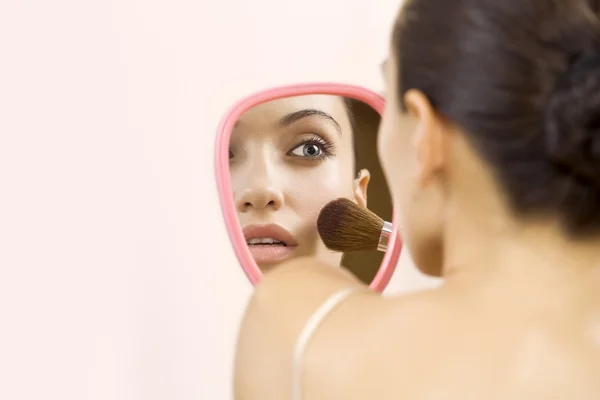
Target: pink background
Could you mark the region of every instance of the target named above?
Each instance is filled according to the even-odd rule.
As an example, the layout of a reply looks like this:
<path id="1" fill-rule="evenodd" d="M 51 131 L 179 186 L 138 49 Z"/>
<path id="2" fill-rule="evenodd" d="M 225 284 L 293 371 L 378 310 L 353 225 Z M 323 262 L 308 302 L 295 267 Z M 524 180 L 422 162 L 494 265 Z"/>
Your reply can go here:
<path id="1" fill-rule="evenodd" d="M 252 289 L 233 252 L 220 211 L 214 176 L 213 146 L 219 118 L 240 96 L 275 85 L 313 81 L 348 82 L 381 91 L 379 64 L 386 55 L 387 37 L 399 1 L 333 0 L 305 0 L 300 3 L 276 0 L 235 1 L 177 0 L 1 0 L 0 11 L 0 399 L 222 400 L 231 399 L 231 371 L 237 325 Z M 418 274 L 404 253 L 387 293 L 403 292 L 438 283 Z"/>

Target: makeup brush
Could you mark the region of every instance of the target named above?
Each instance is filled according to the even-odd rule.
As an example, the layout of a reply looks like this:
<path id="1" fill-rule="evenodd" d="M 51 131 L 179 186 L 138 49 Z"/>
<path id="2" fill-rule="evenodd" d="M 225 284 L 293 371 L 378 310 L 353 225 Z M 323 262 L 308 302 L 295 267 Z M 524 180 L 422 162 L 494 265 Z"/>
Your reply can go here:
<path id="1" fill-rule="evenodd" d="M 340 198 L 327 203 L 320 212 L 317 222 L 317 229 L 326 247 L 331 250 L 339 252 L 348 252 L 370 250 L 386 251 L 388 243 L 392 230 L 392 224 L 384 220 L 365 207 L 361 207 L 349 199 Z"/>

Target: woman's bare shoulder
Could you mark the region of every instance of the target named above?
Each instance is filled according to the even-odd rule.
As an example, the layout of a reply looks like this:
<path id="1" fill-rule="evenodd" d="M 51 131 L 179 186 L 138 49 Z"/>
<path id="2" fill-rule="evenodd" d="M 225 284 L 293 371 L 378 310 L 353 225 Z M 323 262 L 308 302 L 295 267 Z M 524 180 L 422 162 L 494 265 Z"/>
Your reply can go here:
<path id="1" fill-rule="evenodd" d="M 286 398 L 291 384 L 291 376 L 292 352 L 297 338 L 305 323 L 319 306 L 335 291 L 348 287 L 366 287 L 350 273 L 338 267 L 334 267 L 312 258 L 298 258 L 280 266 L 262 277 L 261 281 L 255 288 L 248 304 L 239 331 L 236 352 L 234 382 L 236 400 L 264 399 L 265 400 Z"/>
<path id="2" fill-rule="evenodd" d="M 387 324 L 393 324 L 396 318 L 403 319 L 394 311 L 407 309 L 399 314 L 419 314 L 419 307 L 398 305 L 396 299 L 386 299 L 371 291 L 348 271 L 327 265 L 310 258 L 295 259 L 264 276 L 260 284 L 256 287 L 248 305 L 239 332 L 235 364 L 235 400 L 272 399 L 287 398 L 291 385 L 291 370 L 293 350 L 300 332 L 312 314 L 334 293 L 345 288 L 354 287 L 360 289 L 331 313 L 315 333 L 307 352 L 307 370 L 319 370 L 318 364 L 334 363 L 325 368 L 336 368 L 339 351 L 355 351 L 356 362 L 360 364 L 361 350 L 366 350 L 365 339 L 377 340 L 378 332 L 385 332 Z M 399 303 L 415 303 L 408 297 Z M 400 340 L 396 333 L 390 332 L 390 336 Z M 307 373 L 308 383 L 314 373 Z M 405 320 L 403 325 L 410 326 Z M 427 304 L 422 301 L 416 303 Z"/>

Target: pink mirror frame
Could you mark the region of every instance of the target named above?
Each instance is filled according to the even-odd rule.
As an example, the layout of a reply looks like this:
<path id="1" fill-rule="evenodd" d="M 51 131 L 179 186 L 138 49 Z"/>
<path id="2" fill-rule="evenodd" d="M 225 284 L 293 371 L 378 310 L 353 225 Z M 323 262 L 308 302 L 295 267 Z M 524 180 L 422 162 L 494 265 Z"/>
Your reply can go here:
<path id="1" fill-rule="evenodd" d="M 382 96 L 368 89 L 359 86 L 337 83 L 307 83 L 276 87 L 261 91 L 241 99 L 228 110 L 222 119 L 218 128 L 215 146 L 215 166 L 216 180 L 222 213 L 225 221 L 227 231 L 235 253 L 246 275 L 252 284 L 256 285 L 260 280 L 262 273 L 255 262 L 248 248 L 239 223 L 233 197 L 230 178 L 229 163 L 229 143 L 232 130 L 234 125 L 241 115 L 254 106 L 261 103 L 286 97 L 316 94 L 329 94 L 352 98 L 363 102 L 371 106 L 381 115 L 386 102 Z M 373 290 L 380 292 L 384 290 L 391 278 L 398 262 L 402 247 L 402 242 L 397 231 L 397 215 L 395 211 L 392 222 L 393 229 L 386 252 L 381 265 L 377 273 L 369 286 Z"/>

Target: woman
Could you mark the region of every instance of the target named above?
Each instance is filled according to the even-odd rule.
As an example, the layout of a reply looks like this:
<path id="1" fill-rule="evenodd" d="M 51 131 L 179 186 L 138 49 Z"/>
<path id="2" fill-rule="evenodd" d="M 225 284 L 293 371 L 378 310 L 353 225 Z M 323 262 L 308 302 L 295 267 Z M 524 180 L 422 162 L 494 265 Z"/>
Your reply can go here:
<path id="1" fill-rule="evenodd" d="M 445 277 L 443 287 L 404 297 L 381 299 L 342 270 L 329 268 L 310 257 L 289 262 L 265 278 L 255 290 L 241 327 L 236 362 L 235 399 L 526 399 L 597 399 L 600 392 L 600 234 L 600 21 L 582 0 L 413 0 L 406 2 L 397 19 L 385 72 L 388 99 L 380 132 L 379 153 L 396 205 L 401 213 L 400 229 L 416 264 L 424 272 Z"/>
<path id="2" fill-rule="evenodd" d="M 353 139 L 353 119 L 349 101 L 337 96 L 327 95 L 306 95 L 275 100 L 255 106 L 241 116 L 232 132 L 230 147 L 230 167 L 232 184 L 239 220 L 251 252 L 261 271 L 266 272 L 285 260 L 296 257 L 313 256 L 324 262 L 340 265 L 342 254 L 329 251 L 319 237 L 316 226 L 317 215 L 326 203 L 340 197 L 349 198 L 366 207 L 368 186 L 370 175 L 367 169 L 356 170 L 355 151 Z"/>

